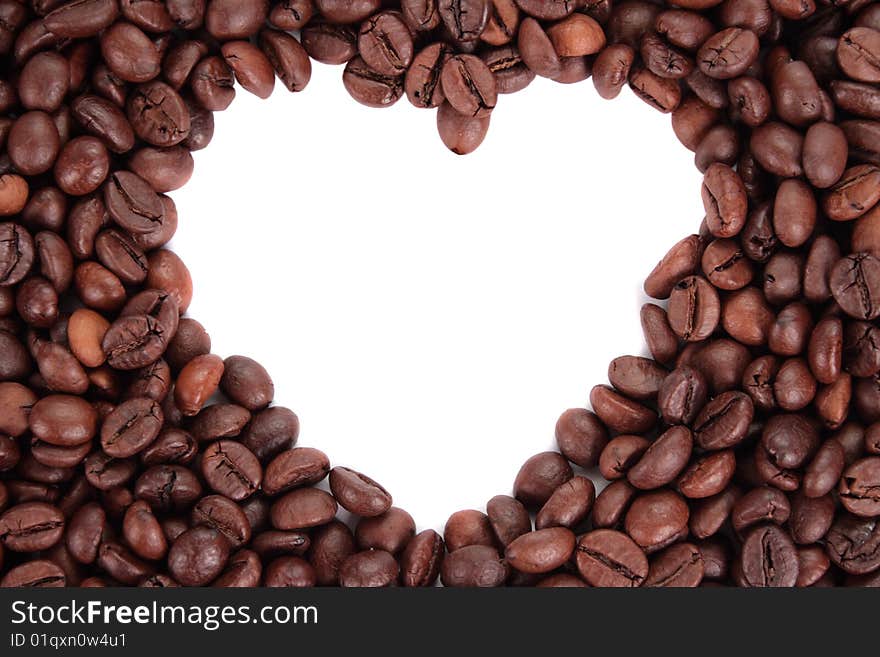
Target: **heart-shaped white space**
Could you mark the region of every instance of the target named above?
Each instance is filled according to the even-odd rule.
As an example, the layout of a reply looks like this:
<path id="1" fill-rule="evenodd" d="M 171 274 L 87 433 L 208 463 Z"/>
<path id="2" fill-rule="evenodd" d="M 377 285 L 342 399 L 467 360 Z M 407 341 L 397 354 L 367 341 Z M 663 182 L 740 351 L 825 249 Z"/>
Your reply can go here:
<path id="1" fill-rule="evenodd" d="M 435 134 L 435 112 L 416 111 L 403 100 L 392 109 L 370 110 L 351 101 L 340 82 L 341 69 L 317 65 L 309 88 L 302 95 L 277 92 L 267 103 L 243 93 L 227 112 L 217 114 L 215 138 L 209 148 L 196 154 L 196 175 L 185 188 L 173 194 L 182 221 L 172 245 L 191 269 L 196 293 L 189 313 L 208 327 L 216 354 L 247 354 L 265 365 L 276 383 L 276 403 L 295 409 L 302 423 L 300 443 L 325 450 L 334 464 L 351 466 L 380 481 L 423 527 L 441 528 L 451 511 L 482 507 L 492 495 L 509 491 L 519 466 L 529 456 L 552 446 L 555 420 L 565 408 L 585 405 L 592 385 L 605 382 L 608 362 L 620 354 L 645 352 L 638 317 L 644 276 L 676 240 L 696 230 L 703 215 L 698 192 L 702 178 L 663 117 L 625 90 L 619 100 L 610 104 L 584 85 L 566 86 L 539 79 L 526 92 L 501 98 L 485 143 L 476 153 L 462 158 L 447 152 Z"/>

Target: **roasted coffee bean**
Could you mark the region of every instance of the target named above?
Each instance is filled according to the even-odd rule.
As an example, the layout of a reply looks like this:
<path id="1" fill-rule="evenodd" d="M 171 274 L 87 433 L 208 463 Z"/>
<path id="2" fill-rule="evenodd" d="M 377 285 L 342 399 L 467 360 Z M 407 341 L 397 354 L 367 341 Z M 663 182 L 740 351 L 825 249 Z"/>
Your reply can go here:
<path id="1" fill-rule="evenodd" d="M 592 586 L 605 587 L 639 587 L 644 583 L 648 575 L 649 569 L 647 558 L 641 548 L 623 533 L 606 529 L 598 529 L 582 536 L 576 545 L 576 560 L 578 569 L 582 577 Z"/>
<path id="2" fill-rule="evenodd" d="M 705 568 L 701 550 L 693 544 L 685 543 L 680 543 L 666 549 L 655 556 L 650 562 L 648 576 L 643 584 L 647 587 L 673 587 L 677 588 L 686 587 L 690 588 L 698 586 L 703 579 Z"/>
<path id="3" fill-rule="evenodd" d="M 56 507 L 40 502 L 27 502 L 13 506 L 0 515 L 0 543 L 4 548 L 14 552 L 34 552 L 47 549 L 56 544 L 63 537 L 65 526 L 64 517 Z"/>
<path id="4" fill-rule="evenodd" d="M 514 496 L 527 507 L 538 507 L 546 503 L 558 487 L 573 477 L 573 472 L 568 462 L 560 454 L 553 452 L 543 452 L 528 459 L 521 468 L 514 483 Z"/>
<path id="5" fill-rule="evenodd" d="M 221 49 L 224 60 L 234 73 L 236 79 L 244 89 L 262 99 L 268 98 L 274 89 L 275 79 L 274 69 L 270 61 L 262 51 L 248 41 L 231 41 L 224 44 Z"/>
<path id="6" fill-rule="evenodd" d="M 210 527 L 198 526 L 187 531 L 180 535 L 171 546 L 168 555 L 168 568 L 175 580 L 185 586 L 202 586 L 216 579 L 224 569 L 229 558 L 230 547 L 226 539 L 218 532 Z"/>
<path id="7" fill-rule="evenodd" d="M 495 542 L 495 534 L 489 518 L 486 514 L 476 510 L 463 510 L 452 514 L 446 523 L 443 534 L 443 538 L 447 548 L 451 552 L 469 545 L 482 545 L 493 546 Z"/>
<path id="8" fill-rule="evenodd" d="M 679 281 L 696 271 L 699 263 L 703 248 L 702 242 L 698 235 L 692 235 L 675 244 L 666 254 L 647 277 L 644 284 L 645 293 L 654 298 L 661 299 L 668 298 Z"/>
<path id="9" fill-rule="evenodd" d="M 704 376 L 696 369 L 686 366 L 675 368 L 663 381 L 658 392 L 658 407 L 663 420 L 668 424 L 691 424 L 706 401 L 708 394 L 708 386 Z"/>
<path id="10" fill-rule="evenodd" d="M 289 492 L 273 504 L 271 511 L 271 520 L 274 527 L 284 530 L 301 529 L 322 525 L 331 521 L 335 516 L 337 509 L 337 502 L 332 496 L 325 492 L 314 488 L 303 488 Z"/>
<path id="11" fill-rule="evenodd" d="M 149 560 L 155 560 L 162 559 L 166 554 L 168 545 L 159 522 L 154 515 L 149 505 L 143 499 L 135 502 L 126 510 L 123 522 L 123 532 L 126 542 L 133 552 L 142 558 Z"/>
<path id="12" fill-rule="evenodd" d="M 588 516 L 594 504 L 596 496 L 595 487 L 591 480 L 578 476 L 559 486 L 553 494 L 541 508 L 536 517 L 535 525 L 538 530 L 559 526 L 563 527 L 574 528 L 582 523 Z"/>
<path id="13" fill-rule="evenodd" d="M 566 563 L 574 552 L 576 540 L 575 536 L 570 530 L 563 527 L 553 527 L 539 530 L 525 534 L 518 538 L 508 545 L 505 551 L 505 559 L 512 567 L 521 572 L 533 574 L 548 573 Z"/>
<path id="14" fill-rule="evenodd" d="M 0 579 L 0 588 L 49 588 L 66 586 L 66 577 L 62 569 L 53 562 L 46 560 L 36 560 L 26 562 L 11 568 Z"/>
<path id="15" fill-rule="evenodd" d="M 831 495 L 827 495 L 820 497 L 809 497 L 799 492 L 793 497 L 791 505 L 791 515 L 789 521 L 792 537 L 795 542 L 802 545 L 807 545 L 821 541 L 829 529 L 834 519 L 835 511 L 835 503 Z"/>
<path id="16" fill-rule="evenodd" d="M 709 337 L 715 330 L 719 324 L 721 313 L 721 305 L 717 290 L 705 279 L 698 276 L 690 276 L 680 281 L 673 289 L 670 298 L 668 312 L 670 326 L 679 337 L 688 342 L 702 341 Z"/>
<path id="17" fill-rule="evenodd" d="M 101 428 L 101 446 L 106 454 L 115 458 L 125 458 L 137 454 L 154 441 L 161 430 L 164 418 L 161 408 L 155 400 L 139 397 L 124 402 L 115 408 L 105 419 Z"/>
<path id="18" fill-rule="evenodd" d="M 211 527 L 223 535 L 233 547 L 240 547 L 248 543 L 251 537 L 251 526 L 244 512 L 231 499 L 218 495 L 212 495 L 202 498 L 193 508 L 191 518 L 194 525 L 203 525 Z"/>
<path id="19" fill-rule="evenodd" d="M 751 531 L 743 544 L 742 553 L 742 573 L 747 585 L 758 587 L 793 587 L 797 581 L 799 570 L 797 555 L 794 545 L 786 533 L 774 525 L 764 525 Z"/>
<path id="20" fill-rule="evenodd" d="M 377 72 L 367 66 L 361 57 L 355 57 L 348 62 L 343 75 L 343 82 L 346 88 L 353 98 L 366 106 L 379 108 L 391 106 L 398 101 L 403 94 L 403 80 L 399 77 L 388 76 Z"/>
<path id="21" fill-rule="evenodd" d="M 480 36 L 488 23 L 490 2 L 486 0 L 438 0 L 438 6 L 439 14 L 446 28 L 456 41 L 465 43 L 477 40 Z"/>
<path id="22" fill-rule="evenodd" d="M 833 563 L 849 574 L 860 575 L 872 572 L 880 568 L 880 526 L 876 518 L 861 518 L 847 514 L 842 514 L 834 523 L 826 536 L 826 551 Z"/>
<path id="23" fill-rule="evenodd" d="M 335 467 L 330 471 L 329 480 L 330 487 L 341 506 L 352 513 L 364 517 L 371 517 L 383 514 L 391 507 L 392 499 L 390 494 L 376 482 L 368 477 L 350 469 L 341 467 Z"/>
<path id="24" fill-rule="evenodd" d="M 433 530 L 428 529 L 418 534 L 410 540 L 400 559 L 401 581 L 402 585 L 408 587 L 423 587 L 433 585 L 439 575 L 444 551 L 444 544 L 442 538 Z"/>
<path id="25" fill-rule="evenodd" d="M 392 555 L 382 550 L 368 550 L 351 555 L 342 563 L 339 569 L 339 585 L 343 587 L 363 587 L 374 588 L 396 586 L 399 575 L 399 566 Z"/>
<path id="26" fill-rule="evenodd" d="M 837 50 L 837 59 L 841 68 L 849 78 L 863 82 L 875 83 L 880 82 L 880 34 L 877 30 L 866 27 L 854 27 L 846 32 L 841 36 Z"/>
<path id="27" fill-rule="evenodd" d="M 347 558 L 355 553 L 356 549 L 353 535 L 349 527 L 337 519 L 318 529 L 314 535 L 311 544 L 310 561 L 315 569 L 318 583 L 324 586 L 338 584 L 340 568 Z M 422 544 L 418 537 L 428 532 L 424 532 L 412 540 L 407 549 L 407 553 L 416 545 Z M 439 550 L 442 556 L 442 539 L 440 539 Z M 401 561 L 406 564 L 406 553 Z M 427 530 L 435 536 L 435 532 Z"/>
<path id="28" fill-rule="evenodd" d="M 209 486 L 216 492 L 236 501 L 244 500 L 259 489 L 262 479 L 262 467 L 254 454 L 240 443 L 234 441 L 220 440 L 210 445 L 202 455 L 201 472 Z"/>
<path id="29" fill-rule="evenodd" d="M 656 413 L 648 407 L 633 401 L 605 386 L 596 386 L 591 390 L 590 401 L 595 412 L 607 427 L 616 433 L 643 433 L 648 431 L 655 425 L 657 418 Z"/>
<path id="30" fill-rule="evenodd" d="M 683 499 L 673 491 L 661 490 L 637 496 L 626 513 L 625 524 L 627 534 L 648 553 L 659 550 L 676 541 L 688 533 L 689 510 Z"/>
<path id="31" fill-rule="evenodd" d="M 596 57 L 593 67 L 593 80 L 595 88 L 601 97 L 609 100 L 617 97 L 629 78 L 629 73 L 635 57 L 635 51 L 627 44 L 615 43 L 603 49 Z"/>
<path id="32" fill-rule="evenodd" d="M 153 81 L 136 88 L 129 97 L 126 107 L 128 119 L 137 135 L 146 142 L 155 146 L 166 147 L 182 142 L 188 136 L 190 129 L 190 114 L 182 98 L 169 86 L 163 82 Z"/>
<path id="33" fill-rule="evenodd" d="M 310 57 L 322 63 L 338 65 L 346 63 L 357 54 L 357 37 L 355 32 L 345 25 L 335 25 L 327 22 L 313 21 L 302 30 L 301 42 Z"/>
<path id="34" fill-rule="evenodd" d="M 202 487 L 195 475 L 189 469 L 176 465 L 158 465 L 148 469 L 136 480 L 133 491 L 136 498 L 146 500 L 154 510 L 163 512 L 184 510 L 190 507 L 202 494 Z"/>
<path id="35" fill-rule="evenodd" d="M 757 36 L 750 30 L 737 27 L 730 27 L 715 34 L 704 42 L 697 53 L 697 63 L 701 71 L 708 76 L 719 79 L 731 79 L 743 74 L 751 66 L 758 54 L 759 44 Z"/>
<path id="36" fill-rule="evenodd" d="M 861 164 L 845 170 L 838 182 L 826 192 L 823 202 L 823 209 L 830 219 L 838 221 L 848 221 L 859 217 L 876 205 L 880 197 L 878 186 L 880 182 L 880 168 L 869 164 Z"/>
<path id="37" fill-rule="evenodd" d="M 631 484 L 641 490 L 648 490 L 658 488 L 671 482 L 680 474 L 687 464 L 690 458 L 693 446 L 693 439 L 691 431 L 681 425 L 668 430 L 653 442 L 633 466 L 629 468 L 626 475 Z"/>
<path id="38" fill-rule="evenodd" d="M 593 467 L 598 463 L 599 455 L 607 443 L 608 439 L 607 431 L 596 415 L 585 409 L 569 409 L 562 414 L 557 423 L 555 432 L 557 444 L 561 453 L 570 461 L 585 468 Z"/>
<path id="39" fill-rule="evenodd" d="M 492 72 L 481 59 L 472 55 L 459 55 L 448 58 L 442 68 L 440 78 L 445 98 L 455 110 L 464 115 L 476 118 L 484 118 L 490 115 L 497 101 L 496 83 Z"/>
<path id="40" fill-rule="evenodd" d="M 880 315 L 880 259 L 869 254 L 854 254 L 840 260 L 832 269 L 830 275 L 830 287 L 835 300 L 846 313 L 855 318 L 868 321 L 875 319 Z"/>
<path id="41" fill-rule="evenodd" d="M 509 575 L 509 568 L 504 559 L 500 556 L 495 548 L 482 545 L 471 545 L 449 553 L 442 562 L 440 575 L 443 586 L 458 587 L 496 587 L 502 585 Z"/>

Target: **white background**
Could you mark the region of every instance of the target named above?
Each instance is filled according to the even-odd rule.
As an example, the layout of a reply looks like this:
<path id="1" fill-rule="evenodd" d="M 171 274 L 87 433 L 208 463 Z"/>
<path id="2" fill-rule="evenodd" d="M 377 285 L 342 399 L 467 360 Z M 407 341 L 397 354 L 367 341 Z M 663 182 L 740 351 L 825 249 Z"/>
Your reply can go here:
<path id="1" fill-rule="evenodd" d="M 196 174 L 185 188 L 171 194 L 178 206 L 181 225 L 172 245 L 191 269 L 196 293 L 189 313 L 209 329 L 216 354 L 246 354 L 266 365 L 276 383 L 276 403 L 294 408 L 302 423 L 300 445 L 320 447 L 335 464 L 352 466 L 383 483 L 420 526 L 441 529 L 451 511 L 483 507 L 492 495 L 509 492 L 520 464 L 533 453 L 554 447 L 554 423 L 563 409 L 587 404 L 590 387 L 605 382 L 608 362 L 617 355 L 645 353 L 637 311 L 643 302 L 642 279 L 675 241 L 696 230 L 703 215 L 693 157 L 675 138 L 667 117 L 653 110 L 625 90 L 615 102 L 600 100 L 590 81 L 567 87 L 540 78 L 522 93 L 501 97 L 486 141 L 476 153 L 462 158 L 447 151 L 436 134 L 434 111 L 416 110 L 404 99 L 391 109 L 368 109 L 351 100 L 341 83 L 341 68 L 317 65 L 307 90 L 291 95 L 279 84 L 270 100 L 262 102 L 241 89 L 231 109 L 217 115 L 212 145 L 196 154 Z"/>

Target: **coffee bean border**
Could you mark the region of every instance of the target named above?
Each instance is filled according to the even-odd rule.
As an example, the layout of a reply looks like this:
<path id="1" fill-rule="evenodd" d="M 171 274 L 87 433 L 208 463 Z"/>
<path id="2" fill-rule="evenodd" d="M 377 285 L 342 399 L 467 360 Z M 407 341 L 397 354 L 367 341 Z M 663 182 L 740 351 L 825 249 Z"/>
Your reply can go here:
<path id="1" fill-rule="evenodd" d="M 313 586 L 427 586 L 439 579 L 447 586 L 797 586 L 878 585 L 880 571 L 880 3 L 862 0 L 417 0 L 134 0 L 0 0 L 0 145 L 0 500 L 0 586 Z M 313 60 L 342 66 L 345 89 L 365 106 L 387 107 L 405 96 L 417 108 L 436 109 L 439 137 L 457 154 L 478 148 L 503 95 L 524 89 L 537 75 L 568 84 L 591 78 L 600 96 L 613 99 L 626 84 L 650 106 L 671 115 L 673 130 L 705 176 L 701 192 L 706 214 L 699 232 L 676 243 L 644 283 L 651 298 L 640 315 L 651 358 L 624 356 L 611 361 L 608 384 L 592 388 L 589 409 L 567 409 L 555 427 L 559 451 L 537 454 L 523 465 L 509 494 L 451 516 L 443 534 L 421 531 L 380 484 L 310 448 L 295 447 L 300 427 L 294 412 L 273 404 L 274 388 L 266 369 L 247 357 L 213 355 L 207 331 L 185 313 L 192 297 L 191 278 L 182 260 L 164 247 L 176 231 L 177 215 L 169 193 L 192 175 L 192 153 L 211 142 L 214 112 L 228 108 L 239 87 L 266 99 L 278 80 L 292 93 L 306 88 Z M 351 527 L 336 518 L 340 507 L 353 514 Z M 591 476 L 607 483 L 598 497 Z"/>

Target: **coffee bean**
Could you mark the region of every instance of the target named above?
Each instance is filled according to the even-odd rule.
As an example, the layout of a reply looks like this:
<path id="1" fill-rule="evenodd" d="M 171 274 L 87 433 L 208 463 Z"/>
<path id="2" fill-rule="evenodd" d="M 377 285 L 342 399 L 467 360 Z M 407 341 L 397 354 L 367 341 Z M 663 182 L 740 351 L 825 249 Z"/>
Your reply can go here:
<path id="1" fill-rule="evenodd" d="M 123 533 L 127 543 L 136 554 L 144 559 L 153 560 L 161 559 L 165 556 L 168 546 L 160 525 L 148 504 L 142 500 L 133 503 L 126 511 L 123 523 Z"/>
<path id="2" fill-rule="evenodd" d="M 737 27 L 731 27 L 716 33 L 702 44 L 697 54 L 697 62 L 701 71 L 708 76 L 719 79 L 731 79 L 743 74 L 751 65 L 758 55 L 759 43 L 757 36 L 750 30 Z"/>
<path id="3" fill-rule="evenodd" d="M 643 584 L 647 587 L 661 587 L 690 588 L 698 586 L 703 579 L 705 568 L 703 557 L 699 548 L 692 544 L 686 543 L 680 543 L 670 547 L 656 555 L 650 562 L 648 576 Z"/>
<path id="4" fill-rule="evenodd" d="M 595 466 L 598 462 L 600 453 L 608 441 L 607 431 L 596 415 L 585 409 L 569 409 L 560 416 L 556 426 L 556 439 L 559 450 L 569 461 L 586 468 Z"/>
<path id="5" fill-rule="evenodd" d="M 519 571 L 532 574 L 550 572 L 567 562 L 574 551 L 576 539 L 574 534 L 568 529 L 561 527 L 553 527 L 528 533 L 516 539 L 508 545 L 505 551 L 505 559 L 511 566 Z"/>
<path id="6" fill-rule="evenodd" d="M 397 556 L 415 535 L 415 522 L 406 511 L 392 506 L 388 511 L 381 515 L 370 518 L 363 518 L 358 522 L 355 532 L 356 541 L 359 548 L 383 550 Z"/>
<path id="7" fill-rule="evenodd" d="M 625 524 L 627 534 L 648 553 L 659 550 L 678 540 L 687 533 L 688 528 L 689 510 L 683 499 L 673 491 L 661 490 L 637 496 L 626 513 Z"/>
<path id="8" fill-rule="evenodd" d="M 444 544 L 442 538 L 433 530 L 428 529 L 418 534 L 410 540 L 400 559 L 401 581 L 404 587 L 423 587 L 433 585 L 439 575 L 444 551 Z"/>
<path id="9" fill-rule="evenodd" d="M 803 145 L 803 167 L 805 175 L 813 186 L 820 189 L 827 189 L 836 183 L 844 173 L 847 159 L 847 145 L 846 136 L 843 130 L 835 124 L 826 122 L 817 122 L 807 130 Z"/>
<path id="10" fill-rule="evenodd" d="M 219 495 L 210 495 L 199 500 L 193 508 L 191 516 L 193 525 L 203 525 L 211 527 L 223 535 L 233 547 L 240 547 L 248 543 L 251 538 L 251 527 L 246 515 L 233 501 L 226 497 Z"/>
<path id="11" fill-rule="evenodd" d="M 628 81 L 631 89 L 642 100 L 655 109 L 664 113 L 673 112 L 678 106 L 681 100 L 681 93 L 680 88 L 675 80 L 658 76 L 645 68 L 636 65 L 629 73 Z"/>
<path id="12" fill-rule="evenodd" d="M 113 23 L 119 14 L 118 4 L 113 0 L 81 0 L 62 4 L 45 16 L 44 21 L 45 28 L 50 32 L 60 37 L 71 38 L 77 38 L 88 37 L 96 35 Z"/>
<path id="13" fill-rule="evenodd" d="M 823 201 L 823 209 L 830 219 L 838 221 L 848 221 L 859 217 L 872 208 L 880 199 L 880 192 L 877 187 L 880 182 L 880 168 L 873 165 L 857 165 L 846 170 L 840 179 L 826 194 Z"/>
<path id="14" fill-rule="evenodd" d="M 561 74 L 561 62 L 548 35 L 537 21 L 532 18 L 526 18 L 521 23 L 517 42 L 518 50 L 526 66 L 537 75 L 553 79 Z"/>
<path id="15" fill-rule="evenodd" d="M 366 106 L 379 108 L 391 106 L 398 101 L 404 93 L 402 78 L 384 75 L 368 67 L 360 57 L 355 57 L 348 62 L 343 77 L 343 83 L 353 98 Z"/>
<path id="16" fill-rule="evenodd" d="M 870 321 L 880 316 L 880 259 L 868 254 L 854 254 L 840 260 L 831 271 L 830 280 L 831 289 L 835 300 L 846 313 L 855 318 Z"/>
<path id="17" fill-rule="evenodd" d="M 495 536 L 494 529 L 487 515 L 477 510 L 463 510 L 452 514 L 445 525 L 443 535 L 444 542 L 450 552 L 471 545 L 480 545 L 495 546 Z"/>
<path id="18" fill-rule="evenodd" d="M 396 586 L 399 575 L 399 566 L 392 555 L 382 550 L 368 550 L 351 555 L 341 565 L 339 571 L 339 585 L 343 587 L 374 588 Z"/>
<path id="19" fill-rule="evenodd" d="M 66 577 L 61 568 L 51 561 L 45 560 L 36 560 L 23 563 L 8 570 L 0 580 L 0 588 L 49 588 L 66 586 Z"/>
<path id="20" fill-rule="evenodd" d="M 577 567 L 582 577 L 592 586 L 605 587 L 640 587 L 648 576 L 649 568 L 647 559 L 641 548 L 623 533 L 606 529 L 599 529 L 586 534 L 579 539 L 576 549 Z"/>
<path id="21" fill-rule="evenodd" d="M 464 115 L 455 110 L 447 101 L 439 106 L 437 117 L 437 125 L 440 136 L 445 145 L 456 154 L 463 155 L 473 152 L 484 140 L 489 127 L 490 117 L 473 117 Z"/>
<path id="22" fill-rule="evenodd" d="M 312 564 L 315 569 L 318 583 L 325 586 L 338 584 L 340 568 L 347 558 L 356 552 L 354 536 L 348 526 L 339 521 L 335 520 L 319 528 L 314 535 L 311 546 L 310 559 Z M 409 543 L 408 550 L 420 541 L 417 536 Z M 440 550 L 442 555 L 442 539 Z"/>
<path id="23" fill-rule="evenodd" d="M 866 27 L 854 27 L 843 34 L 840 38 L 837 50 L 837 59 L 841 68 L 850 78 L 863 82 L 880 82 L 880 34 L 877 30 Z"/>
<path id="24" fill-rule="evenodd" d="M 751 531 L 743 544 L 742 561 L 742 572 L 745 580 L 749 586 L 762 587 L 791 587 L 795 585 L 799 570 L 797 555 L 793 542 L 784 531 L 774 525 L 764 525 Z"/>
<path id="25" fill-rule="evenodd" d="M 148 398 L 135 398 L 122 403 L 113 410 L 105 419 L 101 429 L 101 445 L 106 454 L 115 458 L 125 458 L 137 454 L 156 439 L 161 429 L 164 419 L 161 409 L 156 401 Z"/>
<path id="26" fill-rule="evenodd" d="M 670 325 L 677 335 L 684 340 L 690 342 L 705 340 L 714 332 L 720 320 L 721 310 L 720 298 L 712 285 L 702 277 L 690 276 L 677 283 L 670 296 L 668 312 Z"/>
<path id="27" fill-rule="evenodd" d="M 580 476 L 576 476 L 558 487 L 547 501 L 541 508 L 536 517 L 536 529 L 540 530 L 552 527 L 566 527 L 572 529 L 581 524 L 588 516 L 594 504 L 596 496 L 595 487 L 591 480 Z"/>
<path id="28" fill-rule="evenodd" d="M 204 25 L 208 32 L 216 39 L 226 41 L 234 39 L 243 39 L 254 35 L 266 20 L 269 8 L 269 3 L 261 0 L 243 2 L 232 0 L 212 0 L 208 4 L 204 14 Z"/>
<path id="29" fill-rule="evenodd" d="M 268 98 L 274 89 L 275 77 L 275 72 L 271 62 L 261 50 L 248 41 L 230 41 L 223 45 L 221 51 L 224 59 L 229 67 L 233 70 L 236 79 L 243 88 L 262 99 Z"/>
<path id="30" fill-rule="evenodd" d="M 593 65 L 593 80 L 595 88 L 601 97 L 609 100 L 617 97 L 629 78 L 629 73 L 635 57 L 635 52 L 629 45 L 617 43 L 606 47 L 597 55 Z"/>
<path id="31" fill-rule="evenodd" d="M 484 588 L 501 586 L 510 574 L 508 564 L 500 556 L 495 548 L 482 545 L 471 545 L 449 553 L 444 559 L 441 568 L 440 577 L 444 586 L 453 587 Z"/>
<path id="32" fill-rule="evenodd" d="M 849 574 L 860 575 L 872 572 L 880 568 L 880 551 L 878 547 L 880 543 L 880 526 L 876 518 L 861 518 L 847 514 L 842 514 L 834 523 L 826 536 L 826 551 L 832 562 Z"/>
<path id="33" fill-rule="evenodd" d="M 835 513 L 835 503 L 831 495 L 827 495 L 820 497 L 809 497 L 799 492 L 792 498 L 790 522 L 792 539 L 798 544 L 807 545 L 821 541 L 830 528 L 833 522 Z"/>
<path id="34" fill-rule="evenodd" d="M 278 77 L 288 90 L 292 92 L 302 91 L 307 85 L 311 78 L 312 66 L 308 54 L 298 40 L 285 33 L 274 30 L 263 30 L 260 34 L 260 47 L 268 59 Z M 191 121 L 191 131 L 188 140 L 192 140 L 192 136 L 196 129 L 195 116 Z"/>
<path id="35" fill-rule="evenodd" d="M 730 450 L 723 450 L 707 454 L 692 462 L 682 473 L 677 482 L 679 492 L 686 497 L 692 499 L 704 499 L 721 493 L 728 485 L 734 476 L 737 464 L 735 454 Z"/>
<path id="36" fill-rule="evenodd" d="M 210 527 L 198 526 L 183 533 L 173 543 L 168 553 L 168 567 L 172 576 L 184 586 L 201 586 L 211 582 L 224 570 L 229 557 L 229 544 L 220 533 Z"/>
<path id="37" fill-rule="evenodd" d="M 514 483 L 514 496 L 527 507 L 538 507 L 546 503 L 558 487 L 573 477 L 573 472 L 570 465 L 560 454 L 553 452 L 543 452 L 528 459 L 521 468 Z"/>
<path id="38" fill-rule="evenodd" d="M 188 137 L 190 129 L 190 114 L 182 98 L 169 86 L 162 82 L 154 81 L 138 86 L 131 94 L 126 105 L 127 117 L 137 135 L 146 142 L 155 146 L 166 147 L 179 143 Z"/>
<path id="39" fill-rule="evenodd" d="M 658 488 L 672 482 L 682 471 L 689 461 L 693 446 L 693 438 L 690 430 L 685 427 L 679 426 L 668 430 L 653 442 L 639 459 L 627 472 L 627 478 L 637 489 L 646 490 Z"/>
<path id="40" fill-rule="evenodd" d="M 441 71 L 441 83 L 445 97 L 452 107 L 461 114 L 477 118 L 484 118 L 490 115 L 497 101 L 497 94 L 494 76 L 481 59 L 472 55 L 459 55 L 448 58 Z"/>
<path id="41" fill-rule="evenodd" d="M 34 552 L 47 549 L 56 544 L 61 539 L 64 532 L 65 524 L 63 516 L 57 508 L 41 502 L 27 502 L 13 506 L 0 515 L 0 543 L 7 549 L 14 552 Z"/>
<path id="42" fill-rule="evenodd" d="M 304 48 L 310 57 L 322 63 L 340 65 L 349 61 L 357 54 L 356 33 L 345 25 L 337 25 L 320 21 L 313 21 L 302 30 L 301 41 Z"/>
<path id="43" fill-rule="evenodd" d="M 486 0 L 438 0 L 438 8 L 440 16 L 446 28 L 456 41 L 467 43 L 478 39 L 486 26 L 489 18 L 489 7 L 490 3 Z"/>
<path id="44" fill-rule="evenodd" d="M 202 455 L 201 470 L 206 482 L 216 492 L 236 501 L 240 501 L 252 495 L 260 486 L 262 479 L 262 468 L 255 455 L 239 442 L 222 440 L 211 444 Z"/>
<path id="45" fill-rule="evenodd" d="M 288 530 L 293 529 L 302 529 L 322 525 L 329 522 L 335 517 L 337 509 L 337 502 L 332 496 L 325 492 L 314 488 L 304 488 L 291 491 L 274 503 L 271 510 L 272 525 L 278 529 Z"/>
<path id="46" fill-rule="evenodd" d="M 401 0 L 400 4 L 402 15 L 408 26 L 415 31 L 420 32 L 428 32 L 433 30 L 439 26 L 441 21 L 437 0 Z"/>
<path id="47" fill-rule="evenodd" d="M 335 467 L 330 471 L 329 480 L 330 487 L 341 506 L 350 512 L 363 517 L 371 517 L 383 514 L 391 507 L 392 499 L 390 494 L 375 481 L 355 471 L 342 467 Z"/>

